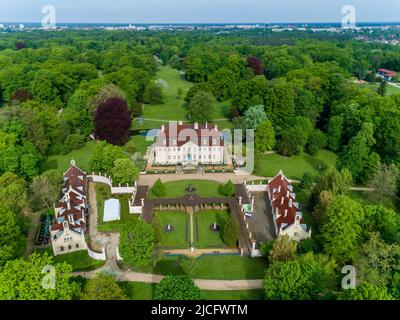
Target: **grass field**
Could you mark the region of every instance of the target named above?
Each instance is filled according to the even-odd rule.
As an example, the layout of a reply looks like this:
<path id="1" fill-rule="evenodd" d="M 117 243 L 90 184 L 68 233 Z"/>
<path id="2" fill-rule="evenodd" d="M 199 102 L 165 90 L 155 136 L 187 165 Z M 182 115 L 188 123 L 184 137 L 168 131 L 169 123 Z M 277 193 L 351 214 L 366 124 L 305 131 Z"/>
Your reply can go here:
<path id="1" fill-rule="evenodd" d="M 109 186 L 105 184 L 100 183 L 96 183 L 95 186 L 97 204 L 98 216 L 98 221 L 97 230 L 102 232 L 115 231 L 119 231 L 122 225 L 127 222 L 138 218 L 137 215 L 129 214 L 129 203 L 130 195 L 111 195 L 111 191 Z M 117 221 L 113 221 L 104 223 L 103 221 L 104 207 L 104 202 L 111 198 L 115 198 L 120 200 L 121 206 L 121 220 Z"/>
<path id="2" fill-rule="evenodd" d="M 204 197 L 216 197 L 223 196 L 219 192 L 219 188 L 220 184 L 216 182 L 212 181 L 204 180 L 179 180 L 181 181 L 165 182 L 166 190 L 166 195 L 162 198 L 174 198 L 181 197 L 188 193 L 186 190 L 190 185 L 197 189 L 190 194 L 195 194 Z M 150 198 L 156 198 L 150 191 Z"/>
<path id="3" fill-rule="evenodd" d="M 146 137 L 141 135 L 136 135 L 131 137 L 131 140 L 134 144 L 137 151 L 143 154 L 145 154 L 147 150 L 148 146 L 149 146 L 155 142 L 153 141 L 146 141 Z"/>
<path id="4" fill-rule="evenodd" d="M 288 158 L 277 154 L 271 154 L 255 157 L 255 174 L 260 176 L 271 177 L 275 176 L 281 169 L 288 178 L 297 179 L 301 179 L 305 172 L 309 172 L 316 176 L 320 174 L 320 172 L 329 166 L 335 166 L 337 158 L 336 154 L 326 150 L 321 150 L 316 156 L 312 156 L 305 153 Z"/>
<path id="5" fill-rule="evenodd" d="M 248 279 L 263 279 L 265 275 L 266 261 L 264 258 L 259 258 L 243 257 L 239 255 L 203 255 L 198 259 L 194 268 L 193 277 L 199 279 L 220 279 L 225 280 Z"/>
<path id="6" fill-rule="evenodd" d="M 193 84 L 185 80 L 179 73 L 179 71 L 168 66 L 161 66 L 154 79 L 162 79 L 168 83 L 168 88 L 164 89 L 164 100 L 162 104 L 144 106 L 143 118 L 148 119 L 141 124 L 135 119 L 132 124 L 132 129 L 147 129 L 158 128 L 169 121 L 187 121 L 187 111 L 184 105 L 184 98 L 187 92 Z M 214 119 L 226 119 L 228 116 L 228 112 L 229 102 L 218 102 L 216 105 L 216 110 L 212 117 Z M 218 121 L 217 124 L 222 128 L 230 128 L 232 124 L 228 121 Z M 178 89 L 182 89 L 183 94 L 179 98 L 178 93 Z"/>
<path id="7" fill-rule="evenodd" d="M 59 169 L 64 172 L 69 168 L 71 160 L 75 160 L 77 165 L 83 170 L 89 172 L 90 168 L 89 164 L 93 153 L 95 149 L 96 143 L 95 141 L 91 141 L 86 143 L 84 147 L 80 149 L 74 150 L 67 154 L 63 155 L 58 155 L 50 156 L 43 164 L 41 168 L 43 172 L 52 169 Z"/>
<path id="8" fill-rule="evenodd" d="M 257 290 L 229 291 L 218 291 L 202 290 L 202 296 L 204 300 L 263 300 L 264 296 L 263 290 Z M 119 282 L 119 286 L 125 291 L 125 293 L 130 300 L 152 300 L 156 284 L 143 283 L 135 282 Z"/>
<path id="9" fill-rule="evenodd" d="M 192 277 L 198 279 L 217 279 L 228 280 L 251 279 L 263 279 L 265 274 L 266 262 L 265 258 L 258 258 L 242 257 L 239 255 L 203 255 L 197 259 L 197 261 L 194 267 Z M 175 275 L 185 273 L 181 265 L 181 264 L 186 258 L 182 256 L 166 256 L 154 266 L 153 263 L 146 266 L 135 266 L 122 264 L 124 267 L 139 272 L 167 275 Z"/>
<path id="10" fill-rule="evenodd" d="M 165 211 L 163 212 L 158 212 L 154 213 L 154 222 L 157 227 L 156 227 L 161 246 L 164 248 L 185 249 L 189 247 L 189 243 L 186 240 L 186 223 L 187 217 L 186 213 L 178 212 L 169 212 Z M 167 232 L 165 229 L 169 223 L 175 230 L 171 232 Z"/>
<path id="11" fill-rule="evenodd" d="M 124 290 L 127 297 L 131 300 L 152 300 L 153 296 L 153 292 L 156 285 L 154 284 L 147 283 L 133 282 L 118 282 L 119 286 Z"/>
<path id="12" fill-rule="evenodd" d="M 53 257 L 53 261 L 56 263 L 61 263 L 65 262 L 71 265 L 74 271 L 78 272 L 79 271 L 87 271 L 94 270 L 100 267 L 104 264 L 104 261 L 92 259 L 88 254 L 86 250 L 79 251 L 56 256 L 53 256 L 53 250 L 51 247 L 44 249 L 36 249 L 35 252 L 43 253 L 46 252 Z"/>
<path id="13" fill-rule="evenodd" d="M 378 89 L 380 85 L 380 83 L 370 83 L 366 84 L 360 84 L 359 86 L 362 88 L 367 88 L 375 92 L 377 92 Z M 398 88 L 392 85 L 388 84 L 387 87 L 386 94 L 389 95 L 400 94 L 400 88 Z"/>
<path id="14" fill-rule="evenodd" d="M 198 237 L 199 241 L 197 241 L 197 237 L 195 237 L 195 246 L 198 248 L 225 248 L 225 245 L 223 241 L 223 232 L 227 219 L 228 221 L 229 213 L 226 211 L 201 211 L 195 215 L 195 219 L 197 219 L 198 227 Z M 210 226 L 215 223 L 221 228 L 218 232 L 214 232 L 210 230 Z"/>

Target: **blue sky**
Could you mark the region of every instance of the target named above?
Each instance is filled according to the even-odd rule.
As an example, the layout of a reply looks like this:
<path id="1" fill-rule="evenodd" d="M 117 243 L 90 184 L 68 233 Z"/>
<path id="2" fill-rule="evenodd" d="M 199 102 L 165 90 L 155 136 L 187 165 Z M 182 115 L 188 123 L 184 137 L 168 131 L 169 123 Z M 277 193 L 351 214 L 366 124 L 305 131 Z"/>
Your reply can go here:
<path id="1" fill-rule="evenodd" d="M 353 5 L 357 11 L 357 22 L 395 22 L 400 21 L 400 0 L 394 0 L 260 0 L 0 0 L 0 22 L 40 22 L 42 18 L 41 9 L 43 5 L 50 4 L 56 8 L 58 23 L 65 22 L 88 22 L 133 23 L 192 23 L 263 22 L 267 23 L 282 22 L 340 22 L 342 18 L 341 7 L 348 4 Z"/>

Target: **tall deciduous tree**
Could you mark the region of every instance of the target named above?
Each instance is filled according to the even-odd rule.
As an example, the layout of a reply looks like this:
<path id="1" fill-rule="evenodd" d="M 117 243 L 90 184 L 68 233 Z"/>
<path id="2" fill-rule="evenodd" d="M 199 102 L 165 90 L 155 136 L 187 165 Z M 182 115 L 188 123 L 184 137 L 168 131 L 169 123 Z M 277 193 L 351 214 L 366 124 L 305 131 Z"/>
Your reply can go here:
<path id="1" fill-rule="evenodd" d="M 132 185 L 133 185 L 136 180 L 138 179 L 139 175 L 139 168 L 138 168 L 134 165 L 130 159 L 116 159 L 114 162 L 114 166 L 112 170 L 113 183 L 118 184 L 127 185 L 125 184 Z"/>
<path id="2" fill-rule="evenodd" d="M 154 294 L 154 299 L 157 300 L 200 300 L 202 296 L 200 289 L 196 285 L 193 280 L 186 275 L 180 275 L 174 276 L 166 276 L 156 287 Z"/>
<path id="3" fill-rule="evenodd" d="M 276 143 L 275 135 L 275 131 L 273 127 L 271 122 L 268 120 L 264 120 L 259 126 L 255 133 L 255 148 L 258 152 L 263 153 L 270 151 L 275 147 Z"/>
<path id="4" fill-rule="evenodd" d="M 20 228 L 17 223 L 17 218 L 15 213 L 10 208 L 5 206 L 4 204 L 0 204 L 0 235 L 1 233 L 0 242 L 0 266 L 2 266 L 9 260 L 19 257 L 22 253 L 25 245 L 25 241 L 21 232 Z"/>
<path id="5" fill-rule="evenodd" d="M 244 125 L 246 129 L 253 129 L 256 131 L 263 122 L 267 120 L 267 116 L 263 105 L 258 105 L 250 108 L 245 112 L 244 117 L 245 117 L 244 121 Z"/>
<path id="6" fill-rule="evenodd" d="M 305 300 L 318 299 L 331 292 L 335 286 L 335 264 L 324 256 L 309 253 L 292 261 L 280 262 L 275 262 L 267 269 L 264 282 L 265 298 L 273 300 Z"/>
<path id="7" fill-rule="evenodd" d="M 355 201 L 345 196 L 337 196 L 332 202 L 326 210 L 325 218 L 325 222 L 322 227 L 322 231 L 321 235 L 323 241 L 324 251 L 337 261 L 342 263 L 349 262 L 355 257 L 360 242 L 361 230 L 362 232 L 361 226 L 364 216 L 363 207 Z"/>
<path id="8" fill-rule="evenodd" d="M 296 259 L 297 242 L 290 239 L 290 237 L 286 235 L 282 235 L 284 236 L 279 236 L 275 241 L 271 250 L 269 253 L 269 262 L 272 263 L 280 261 L 288 261 Z"/>
<path id="9" fill-rule="evenodd" d="M 122 227 L 121 234 L 121 238 L 119 248 L 121 255 L 126 262 L 134 264 L 144 265 L 148 264 L 151 260 L 154 247 L 155 243 L 155 237 L 153 227 L 149 224 L 141 220 L 134 220 L 131 222 L 126 224 Z"/>
<path id="10" fill-rule="evenodd" d="M 22 259 L 9 261 L 0 272 L 0 300 L 71 300 L 79 295 L 79 285 L 71 280 L 72 267 L 66 263 L 60 264 L 55 264 L 52 258 L 46 254 L 42 255 L 33 253 L 28 260 Z M 52 278 L 53 275 L 49 273 L 51 266 L 55 268 L 55 278 Z M 54 285 L 54 289 L 52 289 L 51 285 Z"/>
<path id="11" fill-rule="evenodd" d="M 247 60 L 248 64 L 248 68 L 249 66 L 253 71 L 255 76 L 256 75 L 263 75 L 264 73 L 264 67 L 262 62 L 259 58 L 255 57 L 249 57 Z"/>
<path id="12" fill-rule="evenodd" d="M 96 137 L 101 140 L 105 140 L 109 143 L 116 145 L 123 145 L 129 140 L 130 130 L 132 120 L 126 103 L 122 98 L 109 98 L 107 101 L 100 105 L 96 111 L 94 119 Z"/>
<path id="13" fill-rule="evenodd" d="M 188 107 L 189 116 L 192 121 L 197 122 L 204 123 L 212 119 L 215 112 L 215 99 L 212 94 L 203 91 L 199 91 L 191 100 Z"/>
<path id="14" fill-rule="evenodd" d="M 85 300 L 126 300 L 127 298 L 124 292 L 117 282 L 113 276 L 101 273 L 96 276 L 98 277 L 88 280 L 85 286 L 82 299 Z"/>
<path id="15" fill-rule="evenodd" d="M 340 168 L 348 168 L 352 174 L 353 178 L 357 181 L 361 182 L 365 182 L 370 180 L 377 170 L 380 160 L 379 155 L 373 152 L 371 148 L 375 143 L 373 125 L 370 123 L 365 123 L 359 133 L 350 140 L 349 144 L 345 147 L 343 152 L 340 157 L 339 164 Z"/>

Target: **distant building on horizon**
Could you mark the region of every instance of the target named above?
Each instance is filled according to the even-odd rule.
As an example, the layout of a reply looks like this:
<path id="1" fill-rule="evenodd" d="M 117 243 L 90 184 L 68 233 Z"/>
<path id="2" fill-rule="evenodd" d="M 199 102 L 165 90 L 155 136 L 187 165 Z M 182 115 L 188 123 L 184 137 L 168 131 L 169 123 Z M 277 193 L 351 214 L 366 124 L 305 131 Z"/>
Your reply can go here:
<path id="1" fill-rule="evenodd" d="M 385 81 L 389 81 L 389 82 L 393 80 L 397 77 L 398 73 L 394 71 L 388 69 L 382 68 L 381 68 L 377 70 L 376 77 L 379 77 L 385 80 Z"/>

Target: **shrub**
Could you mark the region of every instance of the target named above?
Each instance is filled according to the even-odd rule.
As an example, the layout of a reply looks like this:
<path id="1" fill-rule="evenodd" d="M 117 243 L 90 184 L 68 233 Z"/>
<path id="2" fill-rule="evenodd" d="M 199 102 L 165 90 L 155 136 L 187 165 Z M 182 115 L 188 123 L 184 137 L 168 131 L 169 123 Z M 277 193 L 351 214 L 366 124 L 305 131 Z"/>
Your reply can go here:
<path id="1" fill-rule="evenodd" d="M 151 192 L 154 196 L 158 197 L 162 197 L 166 195 L 166 188 L 164 183 L 159 179 L 158 179 L 153 186 L 151 190 Z"/>
<path id="2" fill-rule="evenodd" d="M 239 235 L 239 222 L 236 216 L 232 213 L 230 213 L 229 218 L 226 224 L 225 225 L 223 235 L 223 240 L 226 246 L 229 247 L 235 247 L 237 244 L 238 239 Z"/>

